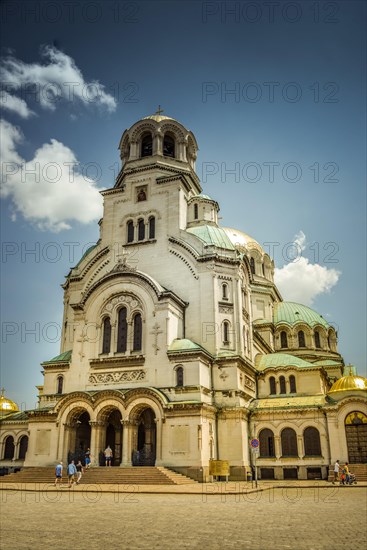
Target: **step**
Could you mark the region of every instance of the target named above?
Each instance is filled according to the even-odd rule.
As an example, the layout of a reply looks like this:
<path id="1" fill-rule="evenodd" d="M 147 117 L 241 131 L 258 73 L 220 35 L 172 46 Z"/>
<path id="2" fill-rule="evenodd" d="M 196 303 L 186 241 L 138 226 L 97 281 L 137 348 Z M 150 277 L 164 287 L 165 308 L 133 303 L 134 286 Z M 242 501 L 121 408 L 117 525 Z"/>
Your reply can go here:
<path id="1" fill-rule="evenodd" d="M 87 469 L 83 475 L 83 483 L 98 484 L 104 484 L 167 485 L 172 485 L 188 483 L 193 483 L 193 480 L 160 467 L 110 467 L 100 467 Z M 19 472 L 0 477 L 0 483 L 53 483 L 55 478 L 54 467 L 33 467 L 23 469 Z M 64 468 L 64 481 L 68 478 Z"/>

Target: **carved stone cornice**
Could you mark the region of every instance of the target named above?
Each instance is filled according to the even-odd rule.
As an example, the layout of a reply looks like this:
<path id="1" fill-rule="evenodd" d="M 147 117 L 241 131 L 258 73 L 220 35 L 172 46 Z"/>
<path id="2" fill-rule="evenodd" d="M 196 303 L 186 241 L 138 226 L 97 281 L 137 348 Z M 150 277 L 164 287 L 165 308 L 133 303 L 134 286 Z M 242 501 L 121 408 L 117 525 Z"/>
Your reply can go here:
<path id="1" fill-rule="evenodd" d="M 90 374 L 88 379 L 88 383 L 96 385 L 101 384 L 112 384 L 132 382 L 143 382 L 146 378 L 146 372 L 143 370 L 130 370 L 132 371 L 127 371 L 99 373 Z"/>
<path id="2" fill-rule="evenodd" d="M 138 355 L 131 355 L 111 357 L 103 357 L 94 359 L 90 359 L 90 367 L 93 369 L 120 368 L 121 367 L 141 366 L 145 364 L 145 356 L 140 354 Z"/>

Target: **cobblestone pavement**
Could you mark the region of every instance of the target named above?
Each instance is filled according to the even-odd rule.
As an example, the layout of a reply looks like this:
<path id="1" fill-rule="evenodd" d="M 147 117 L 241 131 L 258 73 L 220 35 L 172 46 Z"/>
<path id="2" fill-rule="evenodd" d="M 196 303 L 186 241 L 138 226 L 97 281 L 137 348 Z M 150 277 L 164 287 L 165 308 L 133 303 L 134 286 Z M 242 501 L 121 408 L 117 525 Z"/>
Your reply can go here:
<path id="1" fill-rule="evenodd" d="M 176 550 L 189 549 L 221 550 L 226 549 L 283 550 L 287 549 L 304 550 L 337 550 L 342 549 L 365 550 L 367 530 L 366 521 L 366 488 L 331 487 L 325 488 L 281 488 L 243 495 L 219 495 L 126 494 L 97 493 L 63 490 L 56 492 L 19 492 L 2 491 L 1 495 L 0 549 L 35 549 L 72 548 L 78 550 L 91 550 L 104 548 L 129 550 L 152 549 Z"/>

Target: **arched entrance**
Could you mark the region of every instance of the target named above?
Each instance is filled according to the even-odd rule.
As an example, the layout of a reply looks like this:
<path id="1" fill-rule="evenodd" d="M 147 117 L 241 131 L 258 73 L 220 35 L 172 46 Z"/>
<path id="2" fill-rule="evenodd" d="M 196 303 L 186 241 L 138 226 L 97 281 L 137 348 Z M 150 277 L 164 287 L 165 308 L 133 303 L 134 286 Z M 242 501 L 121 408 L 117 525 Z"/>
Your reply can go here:
<path id="1" fill-rule="evenodd" d="M 22 436 L 20 440 L 19 447 L 19 459 L 20 459 L 24 460 L 25 458 L 28 447 L 28 436 Z"/>
<path id="2" fill-rule="evenodd" d="M 135 447 L 133 451 L 132 462 L 134 466 L 154 466 L 156 458 L 156 429 L 155 414 L 151 408 L 147 407 L 141 411 L 137 417 L 136 426 L 137 430 L 135 443 Z"/>
<path id="3" fill-rule="evenodd" d="M 69 461 L 73 459 L 77 462 L 79 459 L 83 464 L 85 460 L 85 453 L 88 448 L 90 448 L 91 437 L 91 433 L 90 418 L 89 413 L 85 411 L 80 414 L 76 419 L 75 424 L 75 442 L 74 451 L 71 450 L 71 456 L 67 457 Z"/>
<path id="4" fill-rule="evenodd" d="M 8 436 L 6 439 L 5 443 L 4 456 L 4 460 L 9 460 L 13 459 L 15 449 L 14 440 L 13 436 Z"/>
<path id="5" fill-rule="evenodd" d="M 109 445 L 111 448 L 113 453 L 112 466 L 119 466 L 121 462 L 122 458 L 122 422 L 121 424 L 122 417 L 120 411 L 114 409 L 110 413 L 106 419 L 107 424 L 104 445 L 104 449 Z M 104 456 L 103 451 L 100 458 L 100 465 L 105 465 Z"/>
<path id="6" fill-rule="evenodd" d="M 347 445 L 348 449 L 349 461 L 351 464 L 362 463 L 367 463 L 367 416 L 363 413 L 358 411 L 354 411 L 347 416 L 345 420 L 345 425 Z"/>

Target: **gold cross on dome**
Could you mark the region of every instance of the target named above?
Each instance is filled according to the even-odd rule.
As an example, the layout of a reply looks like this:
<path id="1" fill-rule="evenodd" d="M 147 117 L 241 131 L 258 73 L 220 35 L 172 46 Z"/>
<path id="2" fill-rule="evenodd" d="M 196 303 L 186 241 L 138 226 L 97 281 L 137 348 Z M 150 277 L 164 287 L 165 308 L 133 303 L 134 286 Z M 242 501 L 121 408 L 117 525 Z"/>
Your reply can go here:
<path id="1" fill-rule="evenodd" d="M 5 387 L 1 388 L 1 397 L 4 397 L 5 389 L 3 388 Z"/>
<path id="2" fill-rule="evenodd" d="M 159 105 L 157 110 L 155 114 L 160 115 L 165 111 L 161 108 L 161 106 Z"/>

